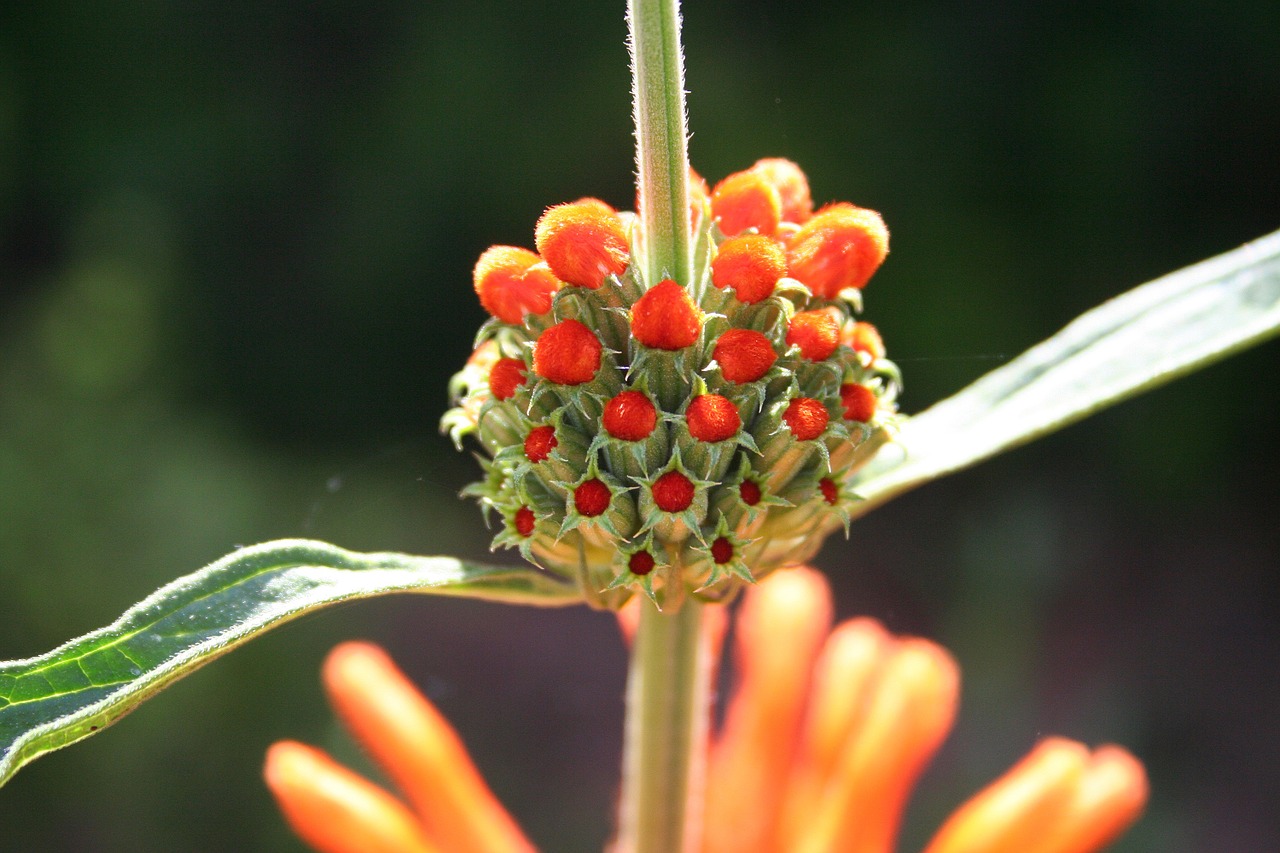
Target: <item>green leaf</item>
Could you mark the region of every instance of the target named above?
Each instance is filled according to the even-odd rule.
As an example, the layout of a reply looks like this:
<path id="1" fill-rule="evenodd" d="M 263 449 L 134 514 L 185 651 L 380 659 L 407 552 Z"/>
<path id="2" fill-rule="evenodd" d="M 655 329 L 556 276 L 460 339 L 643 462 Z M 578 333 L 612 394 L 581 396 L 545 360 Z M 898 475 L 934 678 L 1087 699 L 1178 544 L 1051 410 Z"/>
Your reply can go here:
<path id="1" fill-rule="evenodd" d="M 0 663 L 0 786 L 21 767 L 43 754 L 81 740 L 111 724 L 174 681 L 275 626 L 336 602 L 400 592 L 461 596 L 535 605 L 567 605 L 581 602 L 579 590 L 529 566 L 497 567 L 467 563 L 448 557 L 421 557 L 390 553 L 358 554 L 312 540 L 281 540 L 241 549 L 194 573 L 166 585 L 125 612 L 117 621 L 36 658 Z"/>
<path id="2" fill-rule="evenodd" d="M 867 499 L 854 507 L 857 516 L 917 485 L 955 471 L 1077 421 L 1101 409 L 1173 379 L 1272 336 L 1280 330 L 1280 230 L 1237 249 L 1150 282 L 1085 313 L 1054 336 L 905 423 L 896 441 L 884 447 L 855 481 L 852 488 Z"/>

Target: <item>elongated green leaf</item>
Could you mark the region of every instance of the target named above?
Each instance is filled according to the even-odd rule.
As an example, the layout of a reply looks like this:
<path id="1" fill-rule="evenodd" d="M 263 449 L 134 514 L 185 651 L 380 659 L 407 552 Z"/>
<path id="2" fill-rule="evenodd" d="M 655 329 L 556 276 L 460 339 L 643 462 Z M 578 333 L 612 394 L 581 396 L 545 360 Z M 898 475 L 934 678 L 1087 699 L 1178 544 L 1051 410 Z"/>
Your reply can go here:
<path id="1" fill-rule="evenodd" d="M 174 681 L 271 628 L 299 616 L 337 602 L 398 592 L 410 592 L 472 597 L 526 604 L 563 605 L 581 602 L 577 589 L 531 567 L 496 567 L 466 563 L 449 557 L 420 557 L 390 553 L 358 554 L 325 543 L 302 540 L 280 540 L 242 549 L 194 573 L 166 585 L 124 613 L 117 621 L 36 658 L 0 663 L 0 786 L 27 762 L 101 730 Z"/>
<path id="2" fill-rule="evenodd" d="M 1186 268 L 1139 287 L 1084 314 L 1054 336 L 942 402 L 907 421 L 896 442 L 883 448 L 854 485 L 866 499 L 854 509 L 857 516 L 917 485 L 955 471 L 1071 423 L 1105 407 L 1177 377 L 1272 336 L 1280 330 L 1280 230 L 1233 251 Z"/>

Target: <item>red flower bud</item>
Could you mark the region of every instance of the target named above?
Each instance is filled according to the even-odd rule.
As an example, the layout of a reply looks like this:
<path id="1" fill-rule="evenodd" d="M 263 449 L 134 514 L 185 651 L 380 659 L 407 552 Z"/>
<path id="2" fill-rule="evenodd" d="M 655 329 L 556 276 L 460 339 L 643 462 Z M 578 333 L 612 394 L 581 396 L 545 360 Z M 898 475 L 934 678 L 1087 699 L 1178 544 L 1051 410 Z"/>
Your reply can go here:
<path id="1" fill-rule="evenodd" d="M 862 288 L 883 261 L 888 251 L 888 232 L 879 213 L 839 202 L 822 209 L 812 217 L 790 238 L 787 252 L 790 275 L 804 283 L 817 296 L 833 300 L 845 288 Z"/>
<path id="2" fill-rule="evenodd" d="M 819 482 L 819 488 L 825 502 L 833 506 L 837 504 L 839 497 L 838 487 L 832 479 L 828 478 L 822 478 Z"/>
<path id="3" fill-rule="evenodd" d="M 711 266 L 713 284 L 719 288 L 732 287 L 738 300 L 749 305 L 758 302 L 772 295 L 778 280 L 787 274 L 786 254 L 780 245 L 770 237 L 758 234 L 730 238 L 720 245 Z"/>
<path id="4" fill-rule="evenodd" d="M 482 305 L 491 315 L 506 323 L 521 324 L 526 314 L 544 314 L 550 309 L 553 296 L 561 284 L 536 254 L 525 249 L 511 246 L 492 246 L 481 255 L 473 271 L 474 287 Z"/>
<path id="5" fill-rule="evenodd" d="M 840 390 L 841 399 L 844 409 L 844 418 L 851 421 L 864 422 L 870 421 L 874 415 L 877 407 L 877 399 L 873 391 L 863 385 L 851 383 L 844 383 Z"/>
<path id="6" fill-rule="evenodd" d="M 784 414 L 783 419 L 797 440 L 811 440 L 820 436 L 826 428 L 829 420 L 829 413 L 821 402 L 812 398 L 798 397 L 791 400 Z"/>
<path id="7" fill-rule="evenodd" d="M 637 551 L 630 556 L 628 560 L 628 568 L 631 573 L 638 576 L 642 576 L 646 575 L 652 571 L 656 564 L 654 557 L 648 551 Z"/>
<path id="8" fill-rule="evenodd" d="M 536 373 L 549 381 L 565 385 L 576 385 L 592 380 L 600 366 L 603 348 L 598 338 L 581 322 L 569 318 L 545 330 L 537 340 L 534 347 L 533 368 Z"/>
<path id="9" fill-rule="evenodd" d="M 577 513 L 587 517 L 595 517 L 604 513 L 608 508 L 611 501 L 612 495 L 607 485 L 597 478 L 593 478 L 584 482 L 574 489 L 574 503 Z"/>
<path id="10" fill-rule="evenodd" d="M 690 506 L 693 500 L 695 489 L 693 483 L 685 476 L 677 471 L 670 471 L 660 476 L 652 486 L 652 493 L 654 501 L 658 508 L 665 512 L 671 513 L 682 512 Z"/>
<path id="11" fill-rule="evenodd" d="M 759 332 L 743 329 L 729 329 L 718 337 L 712 356 L 720 366 L 723 377 L 728 381 L 738 383 L 753 382 L 760 379 L 775 362 L 777 355 L 770 340 Z"/>
<path id="12" fill-rule="evenodd" d="M 722 565 L 728 563 L 733 559 L 735 550 L 733 545 L 726 537 L 720 536 L 713 543 L 710 550 L 713 560 L 718 564 Z"/>
<path id="13" fill-rule="evenodd" d="M 610 400 L 605 406 L 602 418 L 604 429 L 614 438 L 629 441 L 639 441 L 648 437 L 657 425 L 657 412 L 649 398 L 639 391 L 630 390 L 621 392 Z"/>
<path id="14" fill-rule="evenodd" d="M 526 368 L 524 362 L 518 359 L 506 358 L 500 358 L 492 367 L 489 377 L 489 389 L 493 398 L 499 401 L 505 401 L 514 395 L 518 387 L 526 382 Z"/>
<path id="15" fill-rule="evenodd" d="M 525 455 L 533 463 L 543 462 L 558 445 L 558 441 L 555 435 L 555 428 L 551 425 L 544 425 L 533 428 L 526 437 L 524 444 Z"/>
<path id="16" fill-rule="evenodd" d="M 586 198 L 549 208 L 538 221 L 535 230 L 535 242 L 538 250 L 554 274 L 564 282 L 596 290 L 610 274 L 621 275 L 630 261 L 630 251 L 624 226 L 614 209 L 598 199 Z"/>
<path id="17" fill-rule="evenodd" d="M 522 506 L 516 512 L 514 518 L 514 525 L 518 533 L 524 537 L 529 537 L 533 533 L 536 520 L 534 514 L 530 508 L 526 506 Z"/>
<path id="18" fill-rule="evenodd" d="M 720 220 L 720 230 L 727 236 L 734 236 L 749 228 L 755 228 L 761 234 L 774 235 L 781 220 L 781 200 L 778 190 L 759 174 L 746 171 L 732 174 L 717 184 L 712 193 L 711 202 L 713 215 Z"/>
<path id="19" fill-rule="evenodd" d="M 798 313 L 791 318 L 786 338 L 786 344 L 798 346 L 803 357 L 812 361 L 821 361 L 831 356 L 839 346 L 839 328 L 835 317 L 828 311 L 820 309 Z"/>
<path id="20" fill-rule="evenodd" d="M 636 339 L 645 346 L 657 349 L 672 351 L 684 348 L 696 342 L 701 331 L 702 313 L 684 288 L 673 280 L 667 279 L 652 288 L 639 298 L 632 307 L 631 321 L 632 331 Z"/>
<path id="21" fill-rule="evenodd" d="M 761 176 L 778 191 L 781 202 L 781 217 L 784 222 L 803 223 L 812 215 L 813 205 L 809 186 L 806 176 L 797 164 L 789 160 L 781 158 L 767 158 L 757 161 L 749 170 Z"/>
<path id="22" fill-rule="evenodd" d="M 759 485 L 753 480 L 744 480 L 739 486 L 740 496 L 743 502 L 749 506 L 754 506 L 758 504 L 762 497 L 762 491 Z"/>
<path id="23" fill-rule="evenodd" d="M 848 346 L 856 352 L 865 352 L 874 360 L 885 357 L 886 351 L 882 338 L 878 331 L 871 323 L 861 321 L 846 323 L 841 330 L 840 342 Z"/>
<path id="24" fill-rule="evenodd" d="M 734 404 L 725 397 L 715 394 L 704 394 L 696 397 L 689 403 L 685 415 L 690 434 L 697 440 L 710 443 L 727 440 L 737 434 L 741 426 L 741 418 Z"/>

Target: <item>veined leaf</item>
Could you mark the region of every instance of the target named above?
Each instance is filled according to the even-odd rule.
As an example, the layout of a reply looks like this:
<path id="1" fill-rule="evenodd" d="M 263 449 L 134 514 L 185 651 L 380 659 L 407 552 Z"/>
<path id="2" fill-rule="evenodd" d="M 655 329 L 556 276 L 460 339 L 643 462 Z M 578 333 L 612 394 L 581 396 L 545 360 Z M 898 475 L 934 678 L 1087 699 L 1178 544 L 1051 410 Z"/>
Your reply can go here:
<path id="1" fill-rule="evenodd" d="M 858 494 L 867 498 L 852 509 L 857 516 L 917 485 L 955 471 L 1074 422 L 1101 409 L 1208 364 L 1280 332 L 1280 230 L 1230 252 L 1183 269 L 1136 288 L 1082 315 L 1054 336 L 905 423 L 896 441 L 882 449 L 853 485 Z"/>
<path id="2" fill-rule="evenodd" d="M 450 557 L 421 557 L 390 553 L 359 554 L 315 541 L 281 540 L 241 549 L 198 571 L 166 585 L 125 612 L 117 621 L 36 658 L 0 663 L 0 786 L 31 759 L 95 734 L 174 681 L 275 626 L 312 611 L 342 601 L 399 592 L 460 596 L 538 605 L 567 605 L 582 601 L 577 588 L 529 566 L 497 567 L 467 563 Z"/>

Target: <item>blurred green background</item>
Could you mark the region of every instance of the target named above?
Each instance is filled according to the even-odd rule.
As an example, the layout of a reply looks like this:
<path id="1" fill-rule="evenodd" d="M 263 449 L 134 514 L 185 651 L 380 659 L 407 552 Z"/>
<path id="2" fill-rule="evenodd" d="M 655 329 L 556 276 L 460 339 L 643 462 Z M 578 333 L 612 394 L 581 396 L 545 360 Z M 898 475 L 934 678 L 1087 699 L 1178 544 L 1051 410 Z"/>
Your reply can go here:
<path id="1" fill-rule="evenodd" d="M 27 657 L 105 623 L 156 586 L 246 543 L 284 536 L 315 536 L 357 549 L 486 555 L 487 537 L 476 508 L 455 499 L 474 467 L 436 433 L 446 388 L 483 316 L 469 287 L 473 260 L 491 242 L 528 244 L 543 206 L 591 193 L 626 208 L 633 197 L 628 77 L 621 3 L 193 2 L 46 0 L 0 10 L 0 658 Z M 711 181 L 771 154 L 800 161 L 819 201 L 846 199 L 884 212 L 894 252 L 867 292 L 869 312 L 907 375 L 906 410 L 918 411 L 1126 288 L 1275 229 L 1280 223 L 1280 10 L 1272 0 L 1189 3 L 693 3 L 685 10 L 693 160 Z M 902 850 L 916 850 L 945 813 L 1049 733 L 1126 744 L 1148 763 L 1155 791 L 1148 816 L 1117 851 L 1280 850 L 1280 644 L 1277 345 L 1273 343 L 977 469 L 899 499 L 826 547 L 820 560 L 838 587 L 840 615 L 869 614 L 948 644 L 966 674 L 960 724 L 913 800 Z M 609 618 L 579 609 L 551 613 L 410 597 L 353 605 L 294 623 L 188 679 L 102 736 L 34 763 L 0 792 L 0 849 L 43 851 L 297 851 L 258 780 L 262 751 L 274 738 L 299 737 L 360 761 L 324 708 L 315 673 L 328 646 L 357 635 L 382 641 L 458 725 L 498 792 L 547 852 L 599 850 L 609 831 L 618 771 L 624 655 Z"/>

